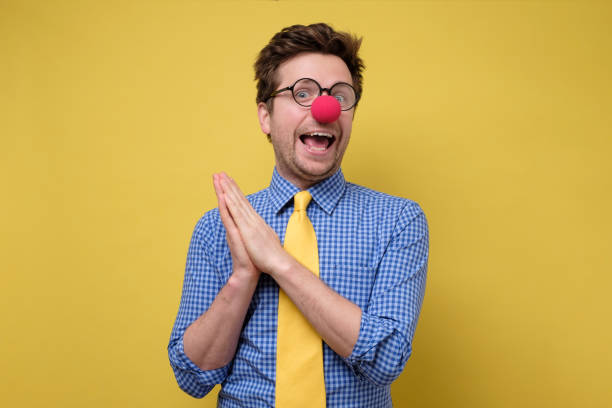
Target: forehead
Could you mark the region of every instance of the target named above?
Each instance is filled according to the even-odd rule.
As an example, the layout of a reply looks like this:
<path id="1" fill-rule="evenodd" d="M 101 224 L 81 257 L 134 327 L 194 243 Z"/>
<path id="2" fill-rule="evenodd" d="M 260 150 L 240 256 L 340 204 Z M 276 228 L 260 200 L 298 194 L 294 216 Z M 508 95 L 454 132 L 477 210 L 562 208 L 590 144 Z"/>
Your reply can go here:
<path id="1" fill-rule="evenodd" d="M 330 54 L 312 53 L 301 53 L 289 59 L 281 64 L 277 70 L 277 77 L 280 86 L 289 86 L 299 79 L 304 78 L 310 78 L 314 79 L 324 87 L 329 87 L 338 82 L 346 82 L 352 85 L 352 80 L 350 72 L 347 66 L 341 58 L 335 55 Z"/>

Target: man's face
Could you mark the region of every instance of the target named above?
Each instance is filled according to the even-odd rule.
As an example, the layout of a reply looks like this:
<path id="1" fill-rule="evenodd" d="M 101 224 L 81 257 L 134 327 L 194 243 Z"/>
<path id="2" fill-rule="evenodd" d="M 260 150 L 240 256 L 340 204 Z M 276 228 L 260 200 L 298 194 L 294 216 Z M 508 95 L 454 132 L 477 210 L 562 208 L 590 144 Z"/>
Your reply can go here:
<path id="1" fill-rule="evenodd" d="M 317 122 L 313 117 L 309 108 L 298 105 L 293 98 L 291 91 L 285 91 L 274 97 L 272 114 L 269 112 L 265 103 L 260 103 L 257 108 L 262 131 L 270 135 L 275 154 L 277 169 L 282 176 L 298 187 L 304 189 L 334 174 L 339 167 L 350 138 L 354 109 L 343 111 L 335 122 L 325 124 Z M 329 88 L 338 82 L 352 83 L 351 74 L 343 60 L 335 55 L 315 53 L 303 53 L 295 56 L 280 65 L 276 73 L 279 85 L 277 90 L 292 85 L 300 78 L 310 78 L 315 80 L 324 88 Z M 322 135 L 331 135 L 330 139 Z"/>

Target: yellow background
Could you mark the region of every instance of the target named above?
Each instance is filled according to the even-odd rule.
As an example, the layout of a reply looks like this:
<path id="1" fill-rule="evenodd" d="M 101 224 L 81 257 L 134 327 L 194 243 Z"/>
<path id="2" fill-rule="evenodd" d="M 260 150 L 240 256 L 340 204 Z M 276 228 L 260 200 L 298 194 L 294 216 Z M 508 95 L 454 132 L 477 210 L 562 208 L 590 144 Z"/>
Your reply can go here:
<path id="1" fill-rule="evenodd" d="M 172 1 L 0 1 L 0 113 L 1 269 L 0 406 L 14 407 L 213 407 L 214 395 L 195 401 L 177 389 L 167 359 L 166 346 L 178 305 L 188 242 L 197 218 L 216 205 L 210 174 L 225 169 L 249 194 L 268 185 L 273 163 L 272 149 L 257 126 L 252 62 L 274 32 L 290 24 L 323 21 L 364 36 L 362 55 L 366 63 L 364 95 L 356 115 L 353 136 L 343 167 L 348 180 L 420 202 L 428 217 L 432 234 L 428 286 L 411 358 L 393 390 L 396 407 L 609 407 L 612 403 L 611 255 L 612 163 L 611 101 L 612 7 L 602 2 L 336 2 L 260 1 L 238 2 Z"/>

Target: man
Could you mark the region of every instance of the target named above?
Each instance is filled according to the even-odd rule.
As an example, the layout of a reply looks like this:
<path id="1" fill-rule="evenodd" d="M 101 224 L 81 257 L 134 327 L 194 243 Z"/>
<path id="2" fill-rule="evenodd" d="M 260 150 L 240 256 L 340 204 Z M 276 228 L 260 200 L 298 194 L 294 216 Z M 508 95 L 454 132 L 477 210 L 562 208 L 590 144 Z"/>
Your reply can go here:
<path id="1" fill-rule="evenodd" d="M 220 407 L 313 407 L 391 407 L 390 384 L 399 376 L 412 350 L 411 344 L 424 293 L 428 254 L 428 230 L 424 215 L 418 204 L 346 182 L 339 167 L 350 138 L 355 108 L 361 93 L 363 64 L 357 53 L 361 40 L 323 24 L 289 27 L 276 34 L 260 54 L 255 65 L 258 88 L 257 102 L 260 127 L 272 143 L 276 163 L 270 187 L 245 198 L 235 182 L 224 173 L 212 176 L 219 207 L 205 214 L 196 226 L 188 253 L 182 299 L 168 348 L 170 360 L 180 387 L 189 394 L 201 398 L 217 384 L 223 384 L 218 398 Z M 314 242 L 314 254 L 298 255 L 303 246 L 288 243 L 292 222 L 306 223 L 314 233 L 306 247 Z M 330 94 L 339 101 L 339 116 L 324 119 L 310 108 L 318 99 Z M 286 329 L 286 321 L 299 325 L 301 318 L 316 337 L 313 357 L 304 357 L 308 333 L 292 338 L 301 328 Z M 284 316 L 292 306 L 297 314 Z M 301 366 L 302 358 L 310 358 L 308 365 Z"/>

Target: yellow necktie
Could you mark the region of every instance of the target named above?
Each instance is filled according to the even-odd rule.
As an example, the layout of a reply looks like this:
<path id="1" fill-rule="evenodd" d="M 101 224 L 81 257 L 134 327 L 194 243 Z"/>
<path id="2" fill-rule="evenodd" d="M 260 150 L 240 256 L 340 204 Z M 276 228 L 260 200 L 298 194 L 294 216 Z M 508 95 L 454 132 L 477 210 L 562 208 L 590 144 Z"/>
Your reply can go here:
<path id="1" fill-rule="evenodd" d="M 283 291 L 279 289 L 276 378 L 276 408 L 294 408 L 298 407 L 319 408 L 324 408 L 326 404 L 323 362 L 322 339 Z M 311 199 L 309 191 L 301 191 L 294 196 L 294 211 L 289 220 L 285 234 L 284 249 L 299 262 L 319 277 L 318 248 L 314 229 L 306 213 L 306 209 Z"/>

